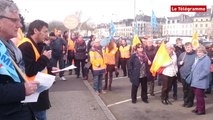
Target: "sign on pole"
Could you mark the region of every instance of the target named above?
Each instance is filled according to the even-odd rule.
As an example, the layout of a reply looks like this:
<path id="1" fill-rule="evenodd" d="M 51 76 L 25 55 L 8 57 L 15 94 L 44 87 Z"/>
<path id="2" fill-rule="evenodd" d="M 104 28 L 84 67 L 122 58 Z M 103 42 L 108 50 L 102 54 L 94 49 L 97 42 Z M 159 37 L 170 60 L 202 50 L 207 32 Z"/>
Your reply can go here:
<path id="1" fill-rule="evenodd" d="M 72 15 L 71 16 L 67 16 L 64 21 L 64 23 L 65 27 L 69 29 L 70 30 L 74 29 L 78 26 L 79 22 L 79 20 L 76 16 Z"/>

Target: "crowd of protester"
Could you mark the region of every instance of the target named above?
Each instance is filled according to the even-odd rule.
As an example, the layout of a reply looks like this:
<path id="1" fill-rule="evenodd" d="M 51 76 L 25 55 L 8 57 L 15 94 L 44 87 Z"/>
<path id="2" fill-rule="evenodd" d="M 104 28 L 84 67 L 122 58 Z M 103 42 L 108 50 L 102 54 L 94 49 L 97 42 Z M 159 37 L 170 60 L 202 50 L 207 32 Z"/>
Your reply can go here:
<path id="1" fill-rule="evenodd" d="M 162 85 L 161 94 L 161 102 L 166 105 L 172 104 L 169 99 L 169 92 L 173 89 L 173 99 L 177 100 L 179 96 L 177 96 L 177 85 L 178 81 L 182 83 L 183 87 L 183 107 L 193 107 L 195 105 L 195 110 L 191 111 L 198 115 L 202 115 L 206 113 L 204 96 L 207 94 L 211 94 L 212 90 L 213 62 L 213 45 L 206 48 L 201 44 L 194 50 L 192 43 L 188 42 L 183 45 L 182 43 L 182 39 L 178 38 L 175 45 L 166 42 L 166 49 L 171 59 L 171 61 L 161 66 L 163 67 L 162 71 L 155 76 L 151 74 L 150 70 L 159 47 L 160 43 L 154 44 L 153 38 L 150 36 L 144 36 L 139 43 L 134 46 L 127 44 L 126 38 L 120 38 L 118 45 L 112 37 L 106 46 L 100 46 L 100 39 L 95 37 L 95 35 L 91 35 L 90 40 L 87 45 L 82 35 L 66 31 L 62 34 L 62 30 L 58 30 L 48 33 L 48 24 L 41 20 L 36 20 L 30 23 L 26 36 L 16 45 L 10 40 L 17 37 L 18 29 L 22 27 L 17 6 L 12 1 L 4 0 L 0 0 L 0 44 L 1 50 L 5 50 L 6 55 L 15 62 L 11 63 L 14 69 L 15 77 L 7 73 L 7 69 L 2 67 L 3 63 L 1 63 L 0 79 L 0 119 L 33 120 L 46 120 L 46 112 L 50 107 L 49 92 L 46 90 L 40 94 L 37 102 L 33 103 L 20 103 L 27 96 L 33 94 L 37 90 L 38 82 L 34 81 L 35 75 L 39 72 L 55 75 L 51 71 L 65 68 L 68 65 L 74 65 L 78 68 L 69 71 L 69 75 L 75 74 L 77 78 L 81 78 L 84 80 L 88 80 L 89 69 L 93 77 L 93 87 L 95 92 L 99 95 L 113 90 L 112 84 L 113 80 L 113 73 L 115 73 L 116 78 L 119 74 L 118 69 L 122 68 L 123 77 L 129 77 L 131 84 L 131 99 L 134 104 L 137 102 L 137 92 L 140 85 L 141 85 L 141 100 L 145 103 L 149 103 L 148 98 L 148 94 L 155 96 L 154 92 L 155 80 L 158 80 L 158 85 Z M 59 73 L 60 80 L 65 81 L 64 72 Z M 26 74 L 26 77 L 22 76 L 22 72 L 17 69 L 19 68 Z M 104 86 L 102 86 L 102 80 L 106 81 L 104 82 Z M 196 106 L 194 102 L 194 96 L 196 99 Z M 56 67 L 59 61 L 59 68 Z"/>

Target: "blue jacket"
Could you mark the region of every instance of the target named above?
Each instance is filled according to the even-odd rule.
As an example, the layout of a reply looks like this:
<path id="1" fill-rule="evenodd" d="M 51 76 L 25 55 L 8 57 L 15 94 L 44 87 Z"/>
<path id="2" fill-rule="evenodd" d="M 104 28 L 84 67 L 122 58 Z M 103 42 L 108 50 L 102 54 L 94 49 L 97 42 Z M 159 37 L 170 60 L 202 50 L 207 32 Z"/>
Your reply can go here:
<path id="1" fill-rule="evenodd" d="M 210 68 L 211 62 L 210 58 L 206 55 L 204 57 L 200 58 L 196 57 L 195 60 L 195 61 L 192 67 L 192 78 L 191 87 L 193 87 L 203 89 L 207 89 L 209 86 L 209 78 Z"/>
<path id="2" fill-rule="evenodd" d="M 59 37 L 54 40 L 52 40 L 51 39 L 50 46 L 52 49 L 52 57 L 55 58 L 61 58 L 63 55 L 63 51 L 67 52 L 66 51 L 67 49 L 67 45 L 66 41 Z"/>

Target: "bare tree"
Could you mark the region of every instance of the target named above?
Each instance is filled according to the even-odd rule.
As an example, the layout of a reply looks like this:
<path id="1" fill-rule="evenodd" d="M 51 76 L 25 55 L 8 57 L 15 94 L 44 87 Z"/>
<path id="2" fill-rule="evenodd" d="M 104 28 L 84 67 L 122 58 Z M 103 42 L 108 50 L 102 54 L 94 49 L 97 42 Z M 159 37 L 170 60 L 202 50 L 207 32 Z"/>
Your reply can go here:
<path id="1" fill-rule="evenodd" d="M 85 30 L 88 34 L 88 31 L 94 31 L 94 28 L 92 24 L 90 22 L 89 24 L 90 18 L 85 19 L 87 20 L 82 21 L 82 13 L 83 15 L 82 11 L 77 11 L 79 12 L 75 12 L 75 16 L 79 19 L 79 24 L 77 28 L 75 29 L 78 31 Z"/>
<path id="2" fill-rule="evenodd" d="M 58 29 L 64 31 L 69 30 L 64 26 L 63 22 L 57 21 L 51 21 L 49 24 L 49 31 L 55 31 L 53 30 Z"/>

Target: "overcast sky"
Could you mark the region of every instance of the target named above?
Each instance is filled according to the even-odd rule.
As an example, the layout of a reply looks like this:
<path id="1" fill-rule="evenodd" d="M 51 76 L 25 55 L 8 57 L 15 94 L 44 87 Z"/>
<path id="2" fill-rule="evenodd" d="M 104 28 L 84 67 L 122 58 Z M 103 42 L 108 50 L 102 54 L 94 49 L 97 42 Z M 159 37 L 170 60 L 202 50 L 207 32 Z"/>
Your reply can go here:
<path id="1" fill-rule="evenodd" d="M 14 0 L 14 1 L 18 6 L 20 10 L 20 11 L 25 18 L 25 22 L 30 22 L 36 19 L 39 19 L 47 21 L 58 20 L 62 21 L 64 20 L 66 16 L 74 14 L 77 11 L 82 11 L 82 19 L 84 20 L 88 18 L 91 18 L 91 22 L 95 23 L 108 22 L 112 19 L 114 21 L 125 18 L 133 18 L 134 16 L 134 0 Z M 181 13 L 174 13 L 170 12 L 170 6 L 173 5 L 206 5 L 210 8 L 213 4 L 213 0 L 135 0 L 136 4 L 136 11 L 137 13 L 141 10 L 144 14 L 149 15 L 151 15 L 153 9 L 154 11 L 156 16 L 158 17 L 179 15 Z M 190 13 L 188 14 L 192 14 L 194 13 Z"/>

